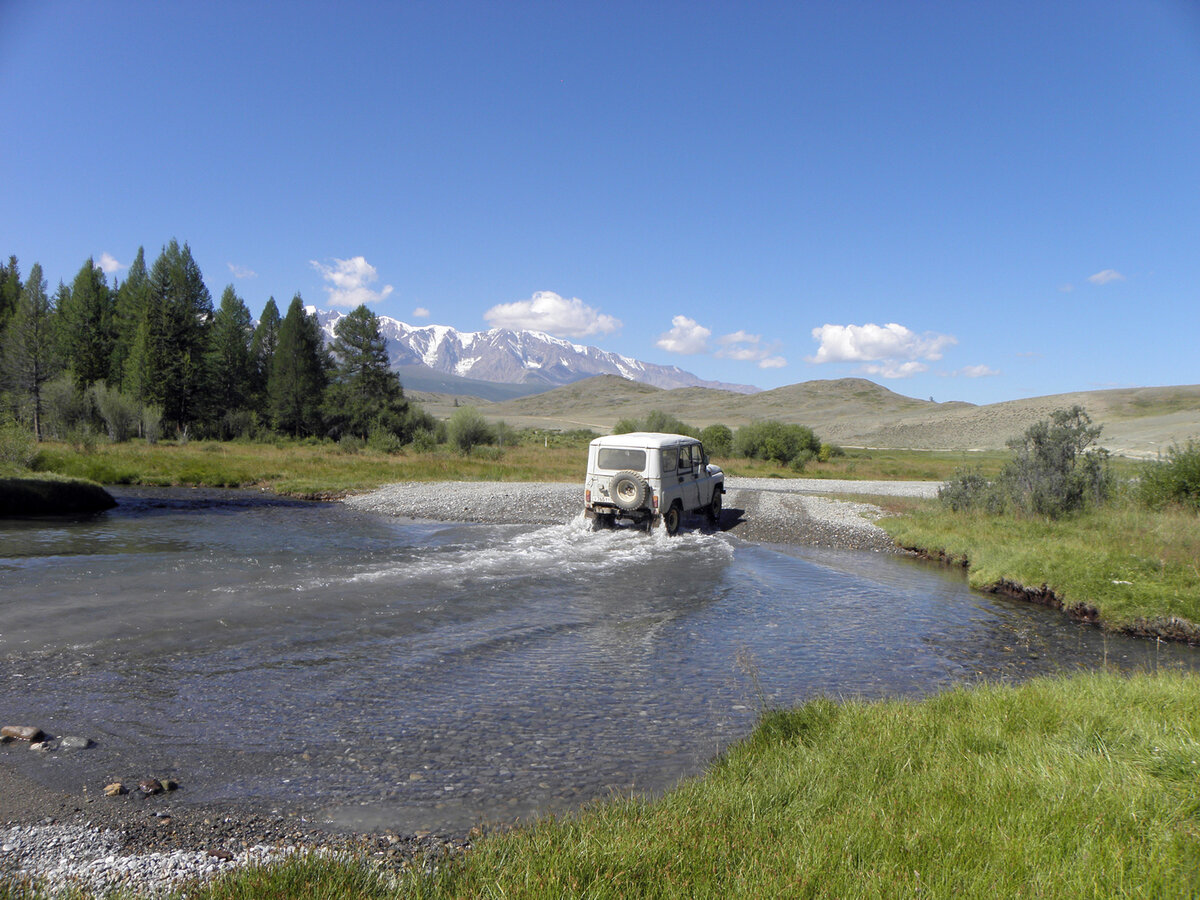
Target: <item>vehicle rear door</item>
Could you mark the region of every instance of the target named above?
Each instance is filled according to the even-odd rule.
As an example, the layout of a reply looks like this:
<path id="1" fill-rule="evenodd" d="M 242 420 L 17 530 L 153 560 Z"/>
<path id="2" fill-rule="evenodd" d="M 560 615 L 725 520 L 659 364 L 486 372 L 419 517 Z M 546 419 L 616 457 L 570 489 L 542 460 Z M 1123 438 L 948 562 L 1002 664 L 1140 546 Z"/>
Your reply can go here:
<path id="1" fill-rule="evenodd" d="M 679 445 L 677 471 L 684 510 L 691 511 L 700 507 L 700 501 L 699 480 L 702 475 L 700 445 L 692 443 Z"/>

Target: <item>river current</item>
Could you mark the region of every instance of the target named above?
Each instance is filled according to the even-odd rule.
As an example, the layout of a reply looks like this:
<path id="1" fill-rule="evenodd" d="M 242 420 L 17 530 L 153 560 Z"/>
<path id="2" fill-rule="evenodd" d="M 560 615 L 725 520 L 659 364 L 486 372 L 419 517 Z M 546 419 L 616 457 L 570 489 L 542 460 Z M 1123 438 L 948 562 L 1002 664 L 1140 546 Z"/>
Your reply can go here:
<path id="1" fill-rule="evenodd" d="M 450 830 L 565 811 L 613 793 L 658 792 L 693 773 L 750 729 L 764 704 L 794 705 L 818 695 L 842 697 L 920 696 L 959 682 L 1021 678 L 1082 668 L 1200 668 L 1195 650 L 1109 635 L 1050 610 L 970 591 L 961 573 L 891 556 L 748 543 L 730 535 L 686 531 L 676 538 L 625 531 L 591 533 L 578 521 L 543 527 L 445 524 L 392 519 L 334 504 L 301 503 L 249 492 L 127 489 L 114 511 L 84 520 L 0 522 L 0 720 L 95 739 L 95 748 L 47 758 L 6 748 L 3 760 L 44 781 L 96 793 L 108 779 L 171 776 L 182 785 L 172 802 L 227 803 L 299 812 L 338 827 Z"/>

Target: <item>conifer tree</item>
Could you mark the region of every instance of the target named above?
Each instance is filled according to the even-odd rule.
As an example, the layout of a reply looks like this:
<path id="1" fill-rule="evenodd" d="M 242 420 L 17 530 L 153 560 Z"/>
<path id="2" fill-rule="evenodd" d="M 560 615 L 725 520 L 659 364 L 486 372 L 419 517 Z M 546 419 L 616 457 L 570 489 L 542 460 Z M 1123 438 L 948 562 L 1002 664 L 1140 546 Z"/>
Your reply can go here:
<path id="1" fill-rule="evenodd" d="M 213 315 L 211 298 L 187 244 L 182 249 L 174 238 L 163 250 L 150 271 L 146 311 L 138 330 L 131 355 L 137 370 L 132 380 L 139 400 L 161 407 L 164 419 L 185 432 L 200 419 L 206 386 L 204 358 L 207 347 L 207 334 Z"/>
<path id="2" fill-rule="evenodd" d="M 229 414 L 246 408 L 250 399 L 252 380 L 250 346 L 253 330 L 250 313 L 244 302 L 236 293 L 232 285 L 228 285 L 223 293 L 220 305 L 213 318 L 208 355 L 211 417 L 215 420 L 221 420 Z"/>
<path id="3" fill-rule="evenodd" d="M 352 434 L 365 439 L 377 428 L 397 433 L 402 433 L 408 405 L 397 375 L 390 371 L 385 339 L 381 333 L 378 317 L 364 305 L 360 306 L 337 322 L 332 350 L 336 362 L 332 382 L 327 393 L 327 419 L 332 431 Z"/>
<path id="4" fill-rule="evenodd" d="M 90 256 L 76 275 L 69 294 L 59 308 L 61 347 L 65 362 L 78 389 L 82 390 L 109 377 L 113 344 L 113 296 L 103 272 Z"/>
<path id="5" fill-rule="evenodd" d="M 35 263 L 22 290 L 14 313 L 3 332 L 4 364 L 9 381 L 28 403 L 33 422 L 34 433 L 38 440 L 42 438 L 43 385 L 58 373 L 60 364 L 55 345 L 54 310 L 52 302 L 47 293 L 41 266 Z"/>
<path id="6" fill-rule="evenodd" d="M 132 355 L 139 328 L 145 316 L 149 292 L 149 279 L 143 247 L 139 247 L 134 261 L 130 266 L 126 278 L 117 290 L 114 313 L 114 342 L 108 384 L 121 387 L 124 391 L 132 393 L 133 381 L 130 371 L 129 361 Z"/>
<path id="7" fill-rule="evenodd" d="M 280 326 L 268 384 L 269 406 L 274 428 L 297 436 L 315 435 L 320 429 L 323 394 L 327 381 L 328 357 L 323 349 L 320 330 L 315 317 L 306 314 L 300 295 L 296 293 Z"/>
<path id="8" fill-rule="evenodd" d="M 268 405 L 268 383 L 276 347 L 281 318 L 273 296 L 268 299 L 259 322 L 255 328 L 251 342 L 250 352 L 252 371 L 252 394 L 254 407 L 263 411 Z"/>
<path id="9" fill-rule="evenodd" d="M 15 312 L 22 288 L 17 257 L 14 255 L 10 257 L 7 265 L 0 265 L 0 333 L 2 333 L 7 322 Z"/>

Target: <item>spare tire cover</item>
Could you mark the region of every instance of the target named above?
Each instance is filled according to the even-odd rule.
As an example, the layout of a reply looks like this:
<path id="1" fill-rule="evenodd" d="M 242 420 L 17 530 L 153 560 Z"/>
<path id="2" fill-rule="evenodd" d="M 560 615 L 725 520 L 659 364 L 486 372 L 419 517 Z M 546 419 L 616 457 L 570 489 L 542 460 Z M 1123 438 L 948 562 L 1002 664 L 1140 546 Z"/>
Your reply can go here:
<path id="1" fill-rule="evenodd" d="M 609 487 L 613 502 L 620 508 L 627 511 L 631 511 L 641 508 L 645 503 L 649 494 L 648 484 L 641 474 L 631 471 L 622 471 L 612 477 Z"/>

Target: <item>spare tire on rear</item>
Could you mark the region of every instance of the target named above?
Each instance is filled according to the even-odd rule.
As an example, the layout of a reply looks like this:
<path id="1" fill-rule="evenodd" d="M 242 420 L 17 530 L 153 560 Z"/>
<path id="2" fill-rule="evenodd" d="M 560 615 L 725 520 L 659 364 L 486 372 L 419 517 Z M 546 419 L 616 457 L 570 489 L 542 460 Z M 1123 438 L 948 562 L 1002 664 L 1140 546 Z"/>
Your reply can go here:
<path id="1" fill-rule="evenodd" d="M 613 476 L 609 485 L 611 497 L 618 508 L 627 511 L 634 511 L 644 506 L 649 495 L 649 486 L 641 474 L 633 471 L 622 471 Z"/>

